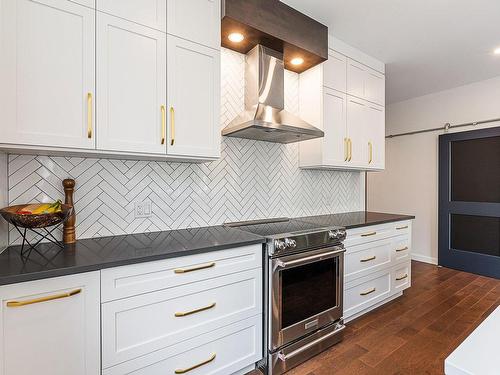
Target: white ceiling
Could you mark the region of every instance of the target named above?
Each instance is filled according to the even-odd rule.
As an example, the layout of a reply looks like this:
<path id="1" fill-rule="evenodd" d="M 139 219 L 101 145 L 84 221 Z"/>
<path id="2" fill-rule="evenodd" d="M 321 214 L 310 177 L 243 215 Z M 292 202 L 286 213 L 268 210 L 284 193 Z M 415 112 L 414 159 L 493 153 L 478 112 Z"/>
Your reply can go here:
<path id="1" fill-rule="evenodd" d="M 282 1 L 328 26 L 332 35 L 341 40 L 386 63 L 387 85 L 387 102 L 392 103 L 486 79 L 500 75 L 500 55 L 494 55 L 493 50 L 500 46 L 500 0 L 284 0 Z"/>

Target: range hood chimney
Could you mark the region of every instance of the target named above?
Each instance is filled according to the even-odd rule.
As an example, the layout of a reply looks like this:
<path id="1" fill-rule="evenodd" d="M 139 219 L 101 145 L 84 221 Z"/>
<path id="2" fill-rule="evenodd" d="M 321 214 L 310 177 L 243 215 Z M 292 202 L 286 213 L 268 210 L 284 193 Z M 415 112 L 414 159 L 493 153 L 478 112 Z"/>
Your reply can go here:
<path id="1" fill-rule="evenodd" d="M 222 131 L 222 135 L 242 138 L 281 143 L 289 143 L 322 137 L 324 136 L 324 132 L 307 123 L 284 109 L 284 71 L 283 54 L 261 45 L 257 45 L 246 55 L 245 86 L 245 111 L 237 117 Z"/>

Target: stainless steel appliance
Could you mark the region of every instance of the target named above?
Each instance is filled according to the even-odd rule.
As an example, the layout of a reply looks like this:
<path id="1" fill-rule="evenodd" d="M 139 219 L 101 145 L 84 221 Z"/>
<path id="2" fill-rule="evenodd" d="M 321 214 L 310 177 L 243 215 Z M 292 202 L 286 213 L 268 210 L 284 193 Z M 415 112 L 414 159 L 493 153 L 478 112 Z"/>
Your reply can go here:
<path id="1" fill-rule="evenodd" d="M 266 250 L 268 258 L 266 274 L 267 323 L 266 325 L 267 369 L 269 375 L 280 375 L 342 339 L 342 332 L 345 327 L 343 323 L 343 259 L 345 250 L 342 244 L 347 232 L 341 227 L 319 227 L 315 224 L 291 219 L 278 219 L 252 222 L 230 223 L 228 225 L 266 237 Z"/>

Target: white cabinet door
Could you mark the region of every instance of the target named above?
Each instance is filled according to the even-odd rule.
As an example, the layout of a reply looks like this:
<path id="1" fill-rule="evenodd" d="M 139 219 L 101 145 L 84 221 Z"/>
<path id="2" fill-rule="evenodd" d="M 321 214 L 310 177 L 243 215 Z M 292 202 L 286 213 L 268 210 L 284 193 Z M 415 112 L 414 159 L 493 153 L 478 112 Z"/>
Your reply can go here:
<path id="1" fill-rule="evenodd" d="M 355 96 L 380 105 L 385 105 L 385 76 L 382 74 L 360 63 L 351 59 L 347 59 L 347 94 Z"/>
<path id="2" fill-rule="evenodd" d="M 348 164 L 353 167 L 363 167 L 367 165 L 367 156 L 366 111 L 366 102 L 360 99 L 347 95 L 347 129 L 348 139 L 350 143 L 349 150 Z"/>
<path id="3" fill-rule="evenodd" d="M 97 0 L 97 10 L 132 21 L 161 31 L 166 32 L 167 0 Z"/>
<path id="4" fill-rule="evenodd" d="M 153 154 L 166 154 L 166 39 L 165 33 L 107 14 L 97 13 L 97 40 L 98 130 L 98 150 L 135 152 Z"/>
<path id="5" fill-rule="evenodd" d="M 385 105 L 385 76 L 382 74 L 371 69 L 367 69 L 365 77 L 365 99 L 371 102 L 381 105 Z"/>
<path id="6" fill-rule="evenodd" d="M 367 138 L 368 155 L 367 164 L 368 168 L 379 169 L 384 169 L 385 165 L 385 110 L 383 108 L 367 102 L 365 107 L 366 111 L 365 122 Z"/>
<path id="7" fill-rule="evenodd" d="M 343 55 L 336 52 L 332 50 L 329 50 L 329 57 L 327 61 L 323 64 L 323 81 L 324 86 L 333 89 L 346 93 L 346 80 L 347 58 Z"/>
<path id="8" fill-rule="evenodd" d="M 355 96 L 359 98 L 365 98 L 365 67 L 361 64 L 351 59 L 347 59 L 347 76 L 346 80 L 347 94 Z"/>
<path id="9" fill-rule="evenodd" d="M 219 0 L 168 0 L 167 5 L 167 27 L 168 33 L 201 44 L 220 50 L 220 16 L 221 12 Z"/>
<path id="10" fill-rule="evenodd" d="M 67 0 L 41 0 L 36 2 L 29 0 L 0 0 L 0 87 L 0 111 L 4 125 L 0 137 L 0 143 L 85 149 L 95 149 L 94 136 L 94 101 L 95 11 Z"/>
<path id="11" fill-rule="evenodd" d="M 325 133 L 323 140 L 323 165 L 329 165 L 341 166 L 346 164 L 347 155 L 346 130 L 346 112 L 347 108 L 346 99 L 346 95 L 338 91 L 326 89 L 324 94 L 323 105 L 324 114 L 323 119 L 323 129 Z"/>
<path id="12" fill-rule="evenodd" d="M 167 50 L 167 64 L 168 68 L 167 89 L 169 120 L 167 154 L 179 156 L 208 157 L 213 158 L 220 156 L 220 51 L 209 48 L 183 39 L 168 35 Z"/>
<path id="13" fill-rule="evenodd" d="M 10 285 L 0 287 L 1 305 L 0 332 L 2 332 L 0 344 L 0 375 L 96 375 L 100 374 L 100 289 L 99 272 L 88 273 Z"/>

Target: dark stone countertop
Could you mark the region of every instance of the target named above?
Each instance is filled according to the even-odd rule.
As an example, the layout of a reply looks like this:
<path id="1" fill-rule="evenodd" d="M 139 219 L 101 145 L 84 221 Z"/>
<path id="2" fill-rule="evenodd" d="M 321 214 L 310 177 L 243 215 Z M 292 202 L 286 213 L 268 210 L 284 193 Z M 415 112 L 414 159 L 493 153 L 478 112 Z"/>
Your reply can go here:
<path id="1" fill-rule="evenodd" d="M 264 238 L 238 229 L 219 226 L 197 228 L 105 237 L 79 240 L 74 245 L 66 245 L 64 251 L 52 244 L 41 244 L 37 248 L 45 257 L 40 256 L 33 251 L 27 261 L 23 263 L 20 254 L 20 246 L 11 246 L 0 254 L 0 285 L 8 284 L 73 274 L 138 263 L 196 254 L 252 244 L 265 243 Z"/>
<path id="2" fill-rule="evenodd" d="M 353 212 L 334 214 L 317 216 L 313 216 L 297 218 L 299 220 L 317 224 L 320 226 L 342 226 L 351 229 L 359 227 L 381 224 L 406 220 L 410 220 L 415 218 L 415 216 L 375 212 L 365 211 L 359 211 L 357 212 Z"/>

